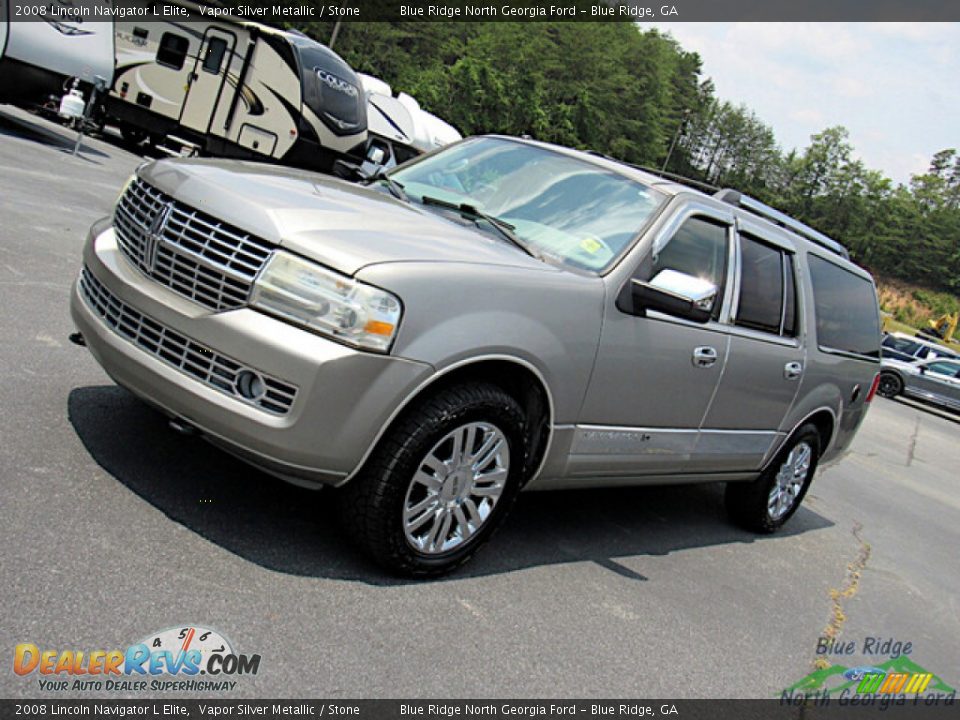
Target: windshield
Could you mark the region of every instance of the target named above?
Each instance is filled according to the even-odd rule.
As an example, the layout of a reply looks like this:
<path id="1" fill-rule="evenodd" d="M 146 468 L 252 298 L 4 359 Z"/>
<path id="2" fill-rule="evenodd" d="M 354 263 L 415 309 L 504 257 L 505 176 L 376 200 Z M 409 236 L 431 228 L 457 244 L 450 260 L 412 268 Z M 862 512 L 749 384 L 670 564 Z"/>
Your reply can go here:
<path id="1" fill-rule="evenodd" d="M 641 183 L 582 160 L 540 147 L 498 138 L 473 138 L 392 173 L 391 178 L 403 185 L 410 199 L 422 201 L 424 197 L 471 206 L 508 224 L 516 237 L 539 254 L 590 271 L 601 272 L 610 266 L 667 199 L 665 195 Z"/>

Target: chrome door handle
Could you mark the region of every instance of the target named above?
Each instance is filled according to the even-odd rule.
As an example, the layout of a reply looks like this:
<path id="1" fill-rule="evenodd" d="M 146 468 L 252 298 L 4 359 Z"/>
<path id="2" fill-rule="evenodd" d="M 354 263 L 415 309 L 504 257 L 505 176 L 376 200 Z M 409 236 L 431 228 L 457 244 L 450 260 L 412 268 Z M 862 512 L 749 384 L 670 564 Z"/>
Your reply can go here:
<path id="1" fill-rule="evenodd" d="M 784 367 L 784 378 L 788 380 L 798 379 L 801 376 L 803 368 L 802 364 L 798 362 L 787 362 Z"/>
<path id="2" fill-rule="evenodd" d="M 708 346 L 702 346 L 694 349 L 693 353 L 692 362 L 695 367 L 710 367 L 716 363 L 718 356 L 716 349 Z"/>

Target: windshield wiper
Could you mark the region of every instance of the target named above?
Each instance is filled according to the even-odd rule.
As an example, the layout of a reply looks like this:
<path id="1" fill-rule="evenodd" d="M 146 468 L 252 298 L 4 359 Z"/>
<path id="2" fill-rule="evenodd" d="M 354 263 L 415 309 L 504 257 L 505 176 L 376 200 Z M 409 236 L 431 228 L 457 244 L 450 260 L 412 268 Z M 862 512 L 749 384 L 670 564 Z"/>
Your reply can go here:
<path id="1" fill-rule="evenodd" d="M 428 196 L 422 196 L 421 201 L 424 205 L 436 206 L 456 211 L 475 220 L 482 220 L 486 222 L 506 240 L 532 257 L 541 260 L 543 259 L 539 254 L 513 232 L 515 226 L 495 216 L 484 213 L 475 206 L 468 203 L 456 203 Z"/>
<path id="2" fill-rule="evenodd" d="M 366 184 L 370 185 L 376 182 L 381 181 L 385 183 L 387 188 L 393 196 L 408 203 L 410 200 L 404 189 L 403 185 L 394 180 L 382 170 L 378 170 L 377 172 L 371 175 L 366 178 Z"/>

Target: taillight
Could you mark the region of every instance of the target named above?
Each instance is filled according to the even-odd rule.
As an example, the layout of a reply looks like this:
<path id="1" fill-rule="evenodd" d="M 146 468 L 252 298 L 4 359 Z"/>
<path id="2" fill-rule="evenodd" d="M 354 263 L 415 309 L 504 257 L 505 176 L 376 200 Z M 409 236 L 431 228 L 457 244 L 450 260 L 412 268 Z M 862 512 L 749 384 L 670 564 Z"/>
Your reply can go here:
<path id="1" fill-rule="evenodd" d="M 869 391 L 864 401 L 865 403 L 869 403 L 874 397 L 877 391 L 879 385 L 880 379 L 880 373 L 877 373 L 874 378 Z"/>

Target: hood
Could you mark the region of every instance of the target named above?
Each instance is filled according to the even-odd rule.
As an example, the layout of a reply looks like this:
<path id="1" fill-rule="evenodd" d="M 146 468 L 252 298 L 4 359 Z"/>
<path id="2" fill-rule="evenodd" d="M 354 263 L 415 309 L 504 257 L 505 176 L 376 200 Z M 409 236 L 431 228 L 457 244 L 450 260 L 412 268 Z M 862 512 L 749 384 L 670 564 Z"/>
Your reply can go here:
<path id="1" fill-rule="evenodd" d="M 315 173 L 267 164 L 217 160 L 164 160 L 147 165 L 138 172 L 140 177 L 179 201 L 238 228 L 351 276 L 366 265 L 395 262 L 450 262 L 524 267 L 542 271 L 557 269 L 530 257 L 493 233 L 442 216 L 417 204 L 403 202 L 381 191 Z"/>

